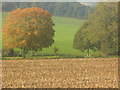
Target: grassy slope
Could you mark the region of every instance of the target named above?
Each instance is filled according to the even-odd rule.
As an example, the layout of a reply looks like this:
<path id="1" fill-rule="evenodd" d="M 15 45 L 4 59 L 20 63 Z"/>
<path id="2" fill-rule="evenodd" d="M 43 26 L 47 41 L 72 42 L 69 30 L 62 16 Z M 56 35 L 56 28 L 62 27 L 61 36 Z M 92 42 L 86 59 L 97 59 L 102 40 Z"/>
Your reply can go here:
<path id="1" fill-rule="evenodd" d="M 53 52 L 53 48 L 54 46 L 58 47 L 60 51 L 59 51 L 60 53 L 71 54 L 77 54 L 81 52 L 77 51 L 79 50 L 73 49 L 73 41 L 74 35 L 76 32 L 84 22 L 83 20 L 74 19 L 70 18 L 53 17 L 54 23 L 55 21 L 55 26 L 54 28 L 56 32 L 55 33 L 55 43 L 52 47 L 48 49 L 45 49 L 41 52 Z"/>
<path id="2" fill-rule="evenodd" d="M 44 50 L 40 53 L 53 53 L 53 48 L 55 46 L 59 48 L 60 49 L 59 53 L 70 54 L 80 54 L 80 51 L 79 51 L 75 49 L 73 49 L 73 41 L 74 35 L 76 32 L 84 22 L 84 20 L 77 19 L 71 18 L 66 18 L 53 16 L 53 20 L 55 24 L 55 28 L 54 26 L 55 32 L 55 43 L 51 46 L 53 47 L 43 49 Z M 3 13 L 3 21 L 4 21 L 7 15 L 7 13 Z"/>

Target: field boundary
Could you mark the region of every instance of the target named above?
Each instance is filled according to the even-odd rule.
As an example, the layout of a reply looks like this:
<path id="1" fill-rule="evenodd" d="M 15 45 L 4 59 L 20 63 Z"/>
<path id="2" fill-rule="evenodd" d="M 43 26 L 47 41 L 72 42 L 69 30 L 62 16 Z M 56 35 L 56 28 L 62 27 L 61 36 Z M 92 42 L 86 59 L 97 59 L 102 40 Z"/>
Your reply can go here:
<path id="1" fill-rule="evenodd" d="M 24 61 L 25 60 L 25 61 L 38 61 L 38 60 L 42 61 L 42 60 L 45 61 L 45 60 L 88 60 L 91 61 L 91 59 L 93 60 L 99 60 L 100 59 L 100 60 L 105 60 L 105 59 L 113 60 L 114 59 L 116 60 L 116 59 L 119 59 L 119 58 L 64 58 L 64 59 L 19 59 L 19 61 Z M 1 60 L 1 61 L 16 61 L 16 60 Z M 18 60 L 17 61 L 18 61 Z"/>

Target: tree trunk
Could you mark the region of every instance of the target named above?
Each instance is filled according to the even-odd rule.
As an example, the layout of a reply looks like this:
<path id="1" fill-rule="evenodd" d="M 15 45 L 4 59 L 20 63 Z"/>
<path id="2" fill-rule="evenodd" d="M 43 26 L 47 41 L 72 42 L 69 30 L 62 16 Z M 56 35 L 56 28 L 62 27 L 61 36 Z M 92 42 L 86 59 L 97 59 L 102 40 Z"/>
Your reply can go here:
<path id="1" fill-rule="evenodd" d="M 25 60 L 26 56 L 27 52 L 29 51 L 24 49 L 23 52 L 23 57 Z"/>
<path id="2" fill-rule="evenodd" d="M 89 48 L 87 51 L 88 55 L 88 58 L 90 56 L 89 52 Z"/>
<path id="3" fill-rule="evenodd" d="M 9 56 L 12 57 L 14 56 L 14 50 L 12 49 L 10 49 L 8 53 Z"/>

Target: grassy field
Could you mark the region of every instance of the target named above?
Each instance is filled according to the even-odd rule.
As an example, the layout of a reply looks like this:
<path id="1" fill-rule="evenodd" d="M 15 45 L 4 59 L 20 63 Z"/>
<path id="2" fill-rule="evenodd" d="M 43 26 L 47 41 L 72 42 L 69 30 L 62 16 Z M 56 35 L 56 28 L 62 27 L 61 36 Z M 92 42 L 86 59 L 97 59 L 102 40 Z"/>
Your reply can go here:
<path id="1" fill-rule="evenodd" d="M 58 47 L 60 51 L 59 51 L 60 53 L 69 54 L 76 54 L 81 53 L 77 50 L 73 49 L 73 41 L 74 35 L 80 27 L 84 22 L 84 21 L 79 19 L 65 18 L 57 17 L 53 17 L 54 23 L 55 21 L 55 26 L 54 28 L 56 32 L 55 33 L 55 43 L 52 47 L 48 49 L 45 49 L 41 52 L 53 52 L 53 48 L 54 46 Z"/>
<path id="2" fill-rule="evenodd" d="M 118 88 L 118 58 L 96 58 L 98 59 L 91 58 L 87 59 L 83 58 L 85 59 L 61 59 L 57 60 L 55 59 L 47 60 L 49 59 L 43 60 L 3 60 L 2 63 L 2 76 L 3 88 Z"/>
<path id="3" fill-rule="evenodd" d="M 80 27 L 81 27 L 85 20 L 70 18 L 59 17 L 53 16 L 53 20 L 55 24 L 54 28 L 55 30 L 55 38 L 54 36 L 55 42 L 52 46 L 53 47 L 42 49 L 44 50 L 39 53 L 46 53 L 50 54 L 48 53 L 53 53 L 53 49 L 54 47 L 58 47 L 59 49 L 59 53 L 66 54 L 80 55 L 85 54 L 79 51 L 80 50 L 73 49 L 73 41 L 74 35 Z M 3 12 L 5 13 L 2 14 L 3 24 L 4 22 L 4 21 L 8 13 Z M 17 50 L 19 50 L 18 48 Z"/>

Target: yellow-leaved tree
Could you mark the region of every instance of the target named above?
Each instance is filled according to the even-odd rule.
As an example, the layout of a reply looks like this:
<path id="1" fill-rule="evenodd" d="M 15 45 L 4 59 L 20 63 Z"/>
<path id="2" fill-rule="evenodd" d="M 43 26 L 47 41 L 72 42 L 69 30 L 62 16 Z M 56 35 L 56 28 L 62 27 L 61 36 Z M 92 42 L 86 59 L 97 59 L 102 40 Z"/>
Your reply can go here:
<path id="1" fill-rule="evenodd" d="M 48 11 L 41 8 L 35 7 L 31 7 L 33 8 L 18 9 L 14 10 L 8 14 L 8 15 L 5 21 L 3 28 L 3 39 L 4 47 L 10 49 L 19 48 L 23 50 L 23 57 L 25 58 L 28 51 L 32 50 L 37 51 L 37 50 L 41 50 L 50 46 L 54 43 L 54 39 L 53 39 L 55 30 L 54 32 L 53 26 L 54 24 L 51 17 L 52 17 L 50 13 Z"/>

